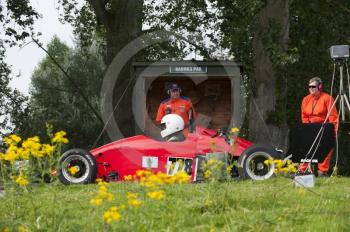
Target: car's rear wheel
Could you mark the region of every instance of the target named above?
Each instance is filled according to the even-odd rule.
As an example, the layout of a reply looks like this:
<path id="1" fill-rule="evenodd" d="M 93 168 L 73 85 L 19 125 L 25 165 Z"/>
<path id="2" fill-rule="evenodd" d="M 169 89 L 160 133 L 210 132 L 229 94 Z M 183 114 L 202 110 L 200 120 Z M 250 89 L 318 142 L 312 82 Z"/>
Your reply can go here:
<path id="1" fill-rule="evenodd" d="M 268 146 L 260 145 L 254 145 L 245 151 L 244 151 L 239 158 L 238 162 L 239 166 L 238 170 L 240 179 L 264 180 L 268 179 L 274 176 L 275 163 L 270 161 L 272 161 L 275 159 L 281 159 L 283 154 L 279 154 L 274 148 Z M 269 163 L 264 161 L 269 160 Z"/>
<path id="2" fill-rule="evenodd" d="M 97 172 L 97 167 L 95 159 L 90 153 L 84 150 L 80 149 L 72 149 L 65 152 L 61 157 L 59 161 L 60 168 L 59 173 L 59 179 L 62 183 L 66 185 L 71 184 L 86 184 L 94 182 L 96 178 Z"/>

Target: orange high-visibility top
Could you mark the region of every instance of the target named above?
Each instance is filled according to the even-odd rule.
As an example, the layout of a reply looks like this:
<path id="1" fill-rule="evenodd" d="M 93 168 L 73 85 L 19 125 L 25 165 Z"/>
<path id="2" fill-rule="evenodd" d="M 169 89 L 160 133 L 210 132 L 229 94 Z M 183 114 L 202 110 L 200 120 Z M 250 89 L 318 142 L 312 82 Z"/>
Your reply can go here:
<path id="1" fill-rule="evenodd" d="M 328 112 L 331 108 L 333 104 L 334 100 L 333 97 L 326 93 L 321 92 L 319 96 L 315 96 L 311 94 L 310 94 L 303 98 L 301 109 L 301 115 L 303 124 L 304 123 L 323 123 L 326 118 Z M 338 129 L 338 113 L 336 107 L 337 106 L 334 106 L 331 111 L 329 118 L 328 118 L 327 122 L 333 123 L 335 127 L 335 131 L 339 130 Z"/>
<path id="2" fill-rule="evenodd" d="M 189 111 L 192 107 L 192 111 L 193 119 L 195 118 L 195 112 L 192 104 L 190 99 L 188 97 L 180 96 L 179 98 L 175 99 L 168 98 L 161 102 L 160 106 L 159 106 L 156 118 L 156 123 L 160 123 L 162 118 L 167 114 L 169 114 L 174 113 L 179 115 L 183 118 L 185 125 L 188 125 L 189 119 Z"/>

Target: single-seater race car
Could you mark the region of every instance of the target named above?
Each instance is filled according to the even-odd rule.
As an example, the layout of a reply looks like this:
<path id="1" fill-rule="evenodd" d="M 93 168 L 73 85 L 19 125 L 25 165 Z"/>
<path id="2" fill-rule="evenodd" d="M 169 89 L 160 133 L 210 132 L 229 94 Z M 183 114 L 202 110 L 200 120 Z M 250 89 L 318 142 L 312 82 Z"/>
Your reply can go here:
<path id="1" fill-rule="evenodd" d="M 64 184 L 84 184 L 94 182 L 96 178 L 100 178 L 106 181 L 123 181 L 126 176 L 134 175 L 137 170 L 149 169 L 155 172 L 162 172 L 171 175 L 181 170 L 186 171 L 191 177 L 191 181 L 195 182 L 203 179 L 200 168 L 202 163 L 209 154 L 227 154 L 230 158 L 230 162 L 238 161 L 238 167 L 234 168 L 232 175 L 236 176 L 241 179 L 265 180 L 273 176 L 275 167 L 274 162 L 263 162 L 266 160 L 279 159 L 283 158 L 283 154 L 279 152 L 271 146 L 254 144 L 242 138 L 237 137 L 235 144 L 235 149 L 228 143 L 228 139 L 225 133 L 220 133 L 215 130 L 207 129 L 197 126 L 194 133 L 189 133 L 184 141 L 180 142 L 172 142 L 158 141 L 144 135 L 139 135 L 119 140 L 94 149 L 90 151 L 86 151 L 82 149 L 72 149 L 65 152 L 61 157 L 59 161 L 60 165 L 59 176 L 60 181 Z"/>

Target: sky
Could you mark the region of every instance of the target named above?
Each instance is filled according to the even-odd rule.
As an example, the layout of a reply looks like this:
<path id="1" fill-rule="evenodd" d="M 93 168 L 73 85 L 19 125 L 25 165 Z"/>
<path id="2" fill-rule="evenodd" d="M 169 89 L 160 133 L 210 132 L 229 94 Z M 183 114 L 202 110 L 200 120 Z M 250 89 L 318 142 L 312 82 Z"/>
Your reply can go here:
<path id="1" fill-rule="evenodd" d="M 31 74 L 41 59 L 45 57 L 45 53 L 34 43 L 31 43 L 22 48 L 15 47 L 7 49 L 6 60 L 7 63 L 12 66 L 12 79 L 10 86 L 17 89 L 23 93 L 28 95 Z M 73 46 L 73 39 L 72 27 L 68 24 L 61 24 L 58 19 L 59 13 L 56 8 L 58 5 L 57 0 L 30 0 L 31 4 L 42 16 L 42 18 L 36 21 L 34 25 L 35 32 L 40 32 L 43 34 L 40 38 L 41 42 L 46 46 L 50 42 L 54 35 L 56 35 L 69 46 Z"/>

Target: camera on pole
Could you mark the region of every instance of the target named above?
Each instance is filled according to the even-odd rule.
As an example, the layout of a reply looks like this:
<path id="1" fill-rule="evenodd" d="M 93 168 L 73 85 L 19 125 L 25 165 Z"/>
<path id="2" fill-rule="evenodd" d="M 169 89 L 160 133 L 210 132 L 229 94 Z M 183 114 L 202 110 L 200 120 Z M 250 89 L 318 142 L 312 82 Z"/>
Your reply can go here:
<path id="1" fill-rule="evenodd" d="M 350 105 L 349 101 L 350 93 L 350 82 L 349 71 L 347 62 L 349 57 L 349 45 L 334 45 L 329 48 L 330 52 L 330 55 L 333 60 L 334 64 L 334 67 L 332 81 L 332 87 L 335 80 L 335 75 L 337 67 L 339 67 L 339 91 L 337 96 L 335 99 L 335 104 L 339 99 L 339 113 L 341 116 L 341 120 L 345 122 L 345 114 L 346 112 L 350 113 Z M 348 93 L 346 93 L 346 89 L 344 88 L 345 82 L 347 79 L 347 83 L 346 87 L 348 91 Z M 344 80 L 344 68 L 345 66 L 346 76 L 346 80 Z"/>
<path id="2" fill-rule="evenodd" d="M 329 48 L 330 52 L 330 55 L 332 59 L 344 59 L 349 58 L 349 45 L 334 45 Z"/>

